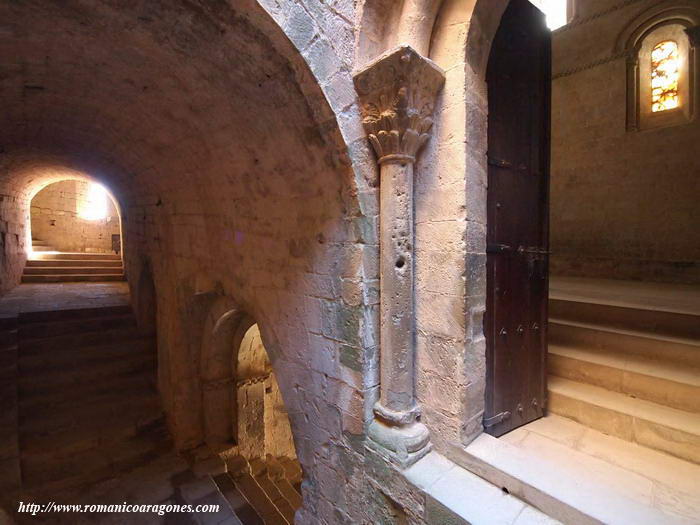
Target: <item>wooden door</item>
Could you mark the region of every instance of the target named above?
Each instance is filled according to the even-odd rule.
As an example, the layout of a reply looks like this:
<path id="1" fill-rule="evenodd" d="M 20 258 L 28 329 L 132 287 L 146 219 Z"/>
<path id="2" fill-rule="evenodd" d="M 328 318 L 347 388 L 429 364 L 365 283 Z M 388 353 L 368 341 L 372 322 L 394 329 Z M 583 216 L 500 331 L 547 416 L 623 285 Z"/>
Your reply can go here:
<path id="1" fill-rule="evenodd" d="M 548 228 L 549 126 L 551 66 L 551 36 L 541 12 L 526 0 L 511 0 L 493 43 L 487 71 L 489 109 L 488 132 L 487 267 L 487 309 L 484 326 L 487 345 L 487 377 L 484 425 L 488 433 L 498 436 L 544 415 L 546 400 L 547 306 L 548 294 Z"/>

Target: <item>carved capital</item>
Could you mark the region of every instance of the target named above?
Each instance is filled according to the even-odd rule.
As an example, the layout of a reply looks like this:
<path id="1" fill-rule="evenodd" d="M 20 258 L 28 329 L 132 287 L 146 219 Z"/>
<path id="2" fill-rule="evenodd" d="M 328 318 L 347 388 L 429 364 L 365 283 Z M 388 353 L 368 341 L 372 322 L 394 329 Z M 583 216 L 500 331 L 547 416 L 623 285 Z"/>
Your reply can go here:
<path id="1" fill-rule="evenodd" d="M 378 163 L 414 163 L 418 152 L 428 139 L 431 126 L 435 100 L 445 80 L 445 74 L 436 64 L 420 55 L 409 46 L 401 46 L 383 55 L 354 75 L 354 83 L 360 99 L 363 122 L 365 130 L 378 158 Z"/>
<path id="2" fill-rule="evenodd" d="M 700 26 L 690 27 L 684 30 L 688 35 L 690 43 L 692 47 L 696 47 L 700 46 Z"/>

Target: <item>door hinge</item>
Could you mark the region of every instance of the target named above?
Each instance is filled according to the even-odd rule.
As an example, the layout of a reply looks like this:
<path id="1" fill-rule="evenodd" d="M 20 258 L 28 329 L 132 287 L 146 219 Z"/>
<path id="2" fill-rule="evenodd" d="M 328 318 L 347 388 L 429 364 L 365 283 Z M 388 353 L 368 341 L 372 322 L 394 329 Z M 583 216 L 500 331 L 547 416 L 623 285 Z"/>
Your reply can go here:
<path id="1" fill-rule="evenodd" d="M 511 416 L 511 412 L 507 411 L 504 411 L 492 417 L 483 420 L 483 424 L 485 428 L 489 428 L 498 424 L 505 420 L 509 419 Z"/>
<path id="2" fill-rule="evenodd" d="M 486 251 L 487 254 L 495 254 L 509 252 L 513 250 L 512 246 L 505 244 L 487 244 Z"/>
<path id="3" fill-rule="evenodd" d="M 487 160 L 488 165 L 505 169 L 513 170 L 518 171 L 528 171 L 528 167 L 525 163 L 521 163 L 516 166 L 511 162 L 505 159 L 497 158 L 489 156 L 488 155 Z"/>

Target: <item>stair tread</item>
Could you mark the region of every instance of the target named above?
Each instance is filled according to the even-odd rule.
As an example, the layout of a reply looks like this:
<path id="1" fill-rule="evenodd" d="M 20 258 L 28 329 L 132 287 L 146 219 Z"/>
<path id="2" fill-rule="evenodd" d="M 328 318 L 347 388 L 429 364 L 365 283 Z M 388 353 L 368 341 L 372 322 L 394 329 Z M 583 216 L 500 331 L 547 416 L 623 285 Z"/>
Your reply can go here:
<path id="1" fill-rule="evenodd" d="M 86 274 L 76 273 L 74 274 L 45 274 L 48 276 L 58 276 L 62 277 L 81 276 L 92 276 L 96 274 Z M 109 268 L 110 273 L 98 274 L 99 276 L 110 275 L 123 275 L 123 271 L 113 271 L 113 268 Z M 24 274 L 24 276 L 44 276 L 44 274 L 39 274 L 34 273 L 30 274 Z"/>
<path id="2" fill-rule="evenodd" d="M 39 269 L 48 271 L 51 270 L 60 270 L 73 269 L 77 270 L 92 269 L 98 269 L 102 270 L 105 269 L 110 269 L 119 268 L 119 266 L 91 266 L 81 265 L 79 266 L 37 266 L 32 268 Z M 73 260 L 69 262 L 74 262 Z"/>
<path id="3" fill-rule="evenodd" d="M 695 435 L 700 435 L 700 415 L 665 406 L 649 401 L 635 398 L 600 387 L 582 383 L 555 376 L 548 376 L 548 388 L 551 392 L 576 399 L 637 418 L 649 421 Z"/>
<path id="4" fill-rule="evenodd" d="M 549 317 L 549 324 L 558 324 L 571 326 L 610 333 L 637 337 L 687 345 L 700 347 L 700 340 L 691 338 L 675 337 L 649 332 L 612 327 L 599 324 L 567 320 Z"/>
<path id="5" fill-rule="evenodd" d="M 550 289 L 549 298 L 554 299 L 622 307 L 637 309 L 694 315 L 700 316 L 700 286 L 687 284 L 678 284 L 604 279 L 551 276 L 550 281 Z"/>
<path id="6" fill-rule="evenodd" d="M 125 280 L 125 274 L 122 273 L 118 274 L 83 274 L 79 275 L 71 274 L 34 275 L 23 275 L 21 283 L 55 283 L 59 282 L 63 283 L 72 282 L 91 282 L 95 283 L 100 282 L 121 281 Z"/>
<path id="7" fill-rule="evenodd" d="M 681 363 L 671 363 L 666 361 L 651 359 L 640 355 L 624 353 L 606 349 L 594 349 L 583 347 L 576 347 L 553 344 L 549 344 L 549 352 L 556 355 L 631 372 L 700 387 L 700 370 L 689 367 Z"/>
<path id="8" fill-rule="evenodd" d="M 66 334 L 54 335 L 50 337 L 25 340 L 20 340 L 19 344 L 22 354 L 27 353 L 33 353 L 46 351 L 59 352 L 71 351 L 71 347 L 99 347 L 105 344 L 109 344 L 119 342 L 125 343 L 140 339 L 146 335 L 131 327 L 98 329 Z"/>
<path id="9" fill-rule="evenodd" d="M 19 428 L 19 434 L 20 448 L 22 455 L 41 455 L 59 457 L 90 448 L 96 444 L 104 444 L 108 442 L 115 442 L 135 436 L 154 424 L 161 425 L 164 417 L 161 407 L 151 405 L 125 411 L 119 414 L 110 413 L 106 411 L 101 417 L 83 421 L 78 425 L 39 432 L 35 430 L 29 431 Z"/>
<path id="10" fill-rule="evenodd" d="M 102 398 L 111 396 L 114 391 L 128 391 L 133 393 L 140 389 L 156 389 L 154 373 L 150 370 L 145 370 L 135 373 L 130 372 L 122 374 L 116 374 L 103 380 L 94 382 L 80 389 L 73 388 L 68 391 L 64 391 L 60 397 L 54 392 L 50 392 L 31 396 L 25 395 L 19 398 L 19 410 L 31 410 L 39 413 L 44 410 L 59 410 L 68 405 L 76 405 L 86 398 L 97 403 Z"/>

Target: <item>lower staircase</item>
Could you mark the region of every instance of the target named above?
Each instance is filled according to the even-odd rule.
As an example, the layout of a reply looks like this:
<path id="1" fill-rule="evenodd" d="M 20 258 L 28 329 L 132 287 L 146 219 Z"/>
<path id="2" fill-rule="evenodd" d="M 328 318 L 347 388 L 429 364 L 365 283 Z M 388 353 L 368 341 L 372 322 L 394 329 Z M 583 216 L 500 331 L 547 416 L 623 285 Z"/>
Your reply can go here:
<path id="1" fill-rule="evenodd" d="M 276 525 L 293 524 L 295 511 L 301 507 L 302 501 L 300 492 L 301 472 L 298 461 L 286 457 L 275 458 L 268 455 L 266 459 L 247 460 L 241 456 L 227 459 L 228 472 L 212 477 L 215 483 L 239 521 L 243 525 Z"/>
<path id="2" fill-rule="evenodd" d="M 700 291 L 691 287 L 677 289 L 672 286 L 592 280 L 553 279 L 550 292 L 549 353 L 549 410 L 607 434 L 696 463 L 700 463 L 700 300 L 696 304 L 693 298 L 700 298 Z"/>
<path id="3" fill-rule="evenodd" d="M 19 315 L 17 325 L 18 363 L 18 427 L 22 491 L 31 494 L 44 494 L 86 486 L 138 465 L 156 456 L 169 444 L 156 385 L 156 356 L 154 336 L 138 332 L 130 306 L 120 306 L 24 313 Z"/>
<path id="4" fill-rule="evenodd" d="M 118 255 L 97 253 L 76 253 L 35 251 L 32 256 L 27 262 L 22 277 L 22 283 L 90 282 L 125 281 L 122 258 Z"/>

